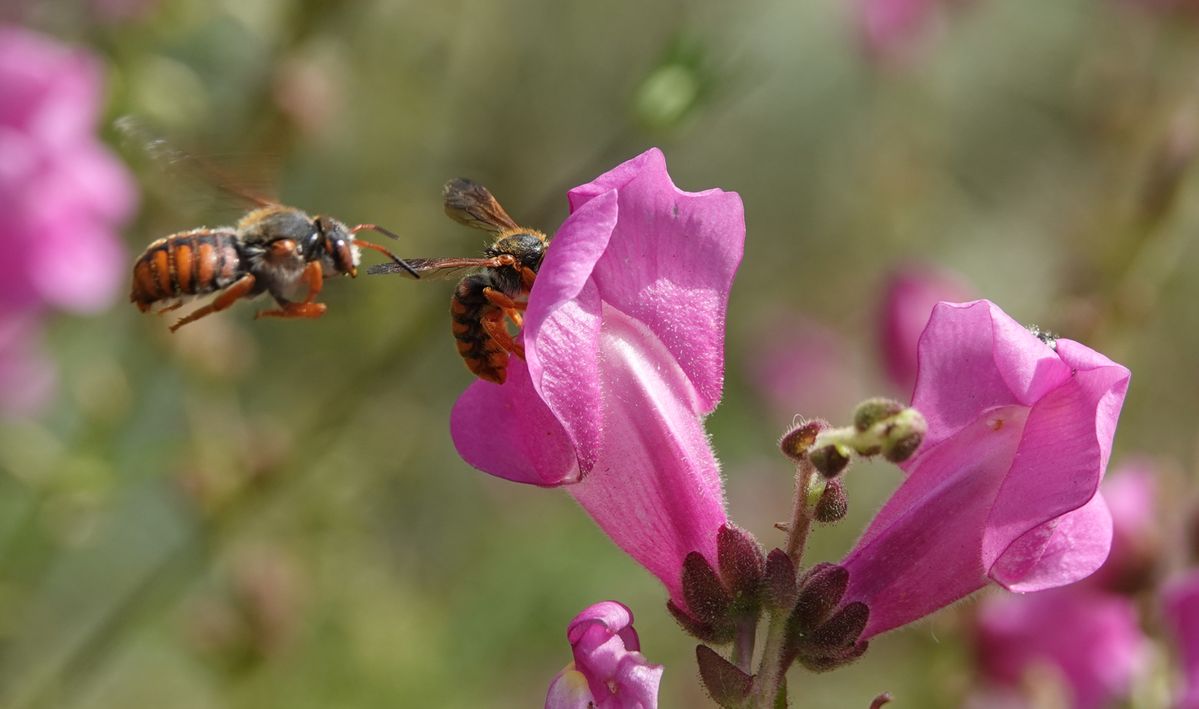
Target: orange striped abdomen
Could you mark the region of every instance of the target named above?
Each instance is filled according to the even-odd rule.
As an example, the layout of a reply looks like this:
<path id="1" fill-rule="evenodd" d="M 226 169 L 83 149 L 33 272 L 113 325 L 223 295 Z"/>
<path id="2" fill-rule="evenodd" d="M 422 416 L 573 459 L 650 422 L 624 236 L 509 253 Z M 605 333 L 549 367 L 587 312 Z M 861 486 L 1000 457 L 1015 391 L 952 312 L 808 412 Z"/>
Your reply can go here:
<path id="1" fill-rule="evenodd" d="M 484 289 L 493 286 L 489 273 L 485 272 L 463 278 L 455 289 L 451 302 L 452 329 L 458 351 L 469 370 L 481 379 L 499 384 L 505 381 L 509 354 L 487 333 L 482 324 L 484 318 L 493 317 L 500 313 L 499 309 L 488 301 L 483 293 Z"/>
<path id="2" fill-rule="evenodd" d="M 240 277 L 243 271 L 238 238 L 233 230 L 198 229 L 187 232 L 177 233 L 151 243 L 134 264 L 130 300 L 144 312 L 154 303 L 210 293 L 226 288 Z"/>

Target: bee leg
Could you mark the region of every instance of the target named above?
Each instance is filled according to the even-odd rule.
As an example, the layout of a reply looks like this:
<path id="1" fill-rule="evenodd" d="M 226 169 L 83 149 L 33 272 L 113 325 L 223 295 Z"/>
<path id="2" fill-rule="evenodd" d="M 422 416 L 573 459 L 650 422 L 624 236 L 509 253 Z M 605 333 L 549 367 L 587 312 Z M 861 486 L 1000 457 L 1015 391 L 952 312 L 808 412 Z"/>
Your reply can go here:
<path id="1" fill-rule="evenodd" d="M 180 301 L 173 304 L 164 307 L 154 311 L 154 314 L 160 316 L 172 311 L 173 311 L 182 307 L 184 303 L 180 299 Z"/>
<path id="2" fill-rule="evenodd" d="M 504 326 L 503 320 L 504 314 L 502 310 L 498 310 L 484 316 L 481 320 L 481 324 L 484 330 L 500 348 L 524 359 L 525 355 L 523 345 L 516 342 Z"/>
<path id="3" fill-rule="evenodd" d="M 521 266 L 519 269 L 523 287 L 527 290 L 532 288 L 536 277 L 536 272 L 527 267 Z"/>
<path id="4" fill-rule="evenodd" d="M 267 317 L 316 319 L 322 316 L 328 308 L 325 303 L 303 302 L 299 303 L 293 302 L 283 302 L 280 309 L 261 311 L 256 314 L 255 319 Z"/>
<path id="5" fill-rule="evenodd" d="M 255 286 L 256 280 L 252 274 L 247 274 L 220 293 L 213 302 L 193 312 L 175 323 L 170 327 L 170 331 L 174 332 L 184 325 L 195 321 L 212 313 L 221 311 L 226 309 L 239 299 L 250 295 Z"/>
<path id="6" fill-rule="evenodd" d="M 486 299 L 502 311 L 518 328 L 523 326 L 523 319 L 521 312 L 527 308 L 527 304 L 522 302 L 518 302 L 505 294 L 490 287 L 483 289 L 483 294 Z"/>
<path id="7" fill-rule="evenodd" d="M 308 293 L 302 304 L 308 304 L 313 303 L 323 286 L 323 270 L 320 261 L 313 261 L 308 263 L 303 272 L 302 277 L 306 282 L 308 286 Z"/>

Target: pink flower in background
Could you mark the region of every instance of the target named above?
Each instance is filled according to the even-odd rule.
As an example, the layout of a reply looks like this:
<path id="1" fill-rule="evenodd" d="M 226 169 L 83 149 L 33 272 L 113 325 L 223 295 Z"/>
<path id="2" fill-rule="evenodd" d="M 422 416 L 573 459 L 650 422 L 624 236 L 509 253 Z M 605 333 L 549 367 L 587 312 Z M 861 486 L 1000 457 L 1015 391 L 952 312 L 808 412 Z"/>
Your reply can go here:
<path id="1" fill-rule="evenodd" d="M 17 27 L 0 25 L 0 176 L 0 247 L 7 256 L 0 262 L 0 332 L 21 334 L 0 336 L 0 384 L 8 413 L 27 412 L 51 394 L 54 373 L 37 348 L 36 316 L 47 306 L 78 312 L 94 312 L 108 307 L 125 274 L 125 254 L 115 230 L 129 218 L 137 200 L 131 176 L 97 139 L 95 133 L 102 101 L 101 68 L 97 60 L 81 50 L 68 48 L 47 37 Z"/>
<path id="2" fill-rule="evenodd" d="M 1015 591 L 1034 591 L 1072 583 L 1094 572 L 1108 556 L 1113 522 L 1102 495 L 1096 494 L 1106 465 L 1130 375 L 1126 368 L 1075 342 L 1060 338 L 1052 349 L 989 301 L 937 305 L 919 346 L 920 374 L 912 404 L 927 418 L 928 430 L 918 455 L 902 465 L 908 475 L 843 562 L 850 576 L 844 602 L 863 601 L 871 612 L 862 640 L 913 621 L 982 588 L 990 580 Z"/>
<path id="3" fill-rule="evenodd" d="M 92 312 L 108 307 L 124 277 L 126 258 L 115 230 L 129 218 L 137 200 L 132 179 L 120 163 L 97 141 L 95 133 L 102 101 L 101 68 L 97 60 L 83 51 L 66 47 L 47 37 L 14 27 L 0 27 L 0 155 L 0 212 L 6 216 L 0 228 L 0 244 L 8 255 L 0 267 L 0 305 L 6 310 L 45 304 L 79 312 Z"/>
<path id="4" fill-rule="evenodd" d="M 935 305 L 940 301 L 956 302 L 971 299 L 970 289 L 962 280 L 950 272 L 923 265 L 910 265 L 896 270 L 890 275 L 883 291 L 883 299 L 879 313 L 879 349 L 883 359 L 884 369 L 890 381 L 905 397 L 912 392 L 917 373 L 917 345 Z"/>
<path id="5" fill-rule="evenodd" d="M 670 179 L 662 153 L 654 148 L 569 193 L 571 215 L 555 235 L 530 296 L 523 333 L 527 363 L 513 357 L 505 385 L 475 381 L 459 399 L 451 415 L 451 433 L 461 457 L 477 468 L 508 480 L 542 486 L 564 486 L 614 542 L 660 579 L 682 609 L 681 572 L 685 555 L 696 550 L 714 564 L 717 529 L 726 522 L 723 486 L 702 421 L 722 397 L 725 305 L 742 254 L 745 230 L 742 203 L 738 195 L 715 189 L 697 193 L 681 192 Z"/>
<path id="6" fill-rule="evenodd" d="M 1048 676 L 1056 680 L 1062 693 L 1076 709 L 1097 709 L 1127 695 L 1138 672 L 1145 666 L 1149 644 L 1140 628 L 1135 603 L 1127 597 L 1102 592 L 1087 585 L 1072 585 L 1030 594 L 994 594 L 985 599 L 979 608 L 977 631 L 977 653 L 982 676 L 989 683 L 1017 692 L 1028 686 L 1028 678 Z"/>
<path id="7" fill-rule="evenodd" d="M 54 368 L 37 346 L 38 325 L 34 318 L 28 315 L 0 315 L 0 416 L 23 416 L 33 414 L 51 397 L 56 386 L 57 376 Z"/>
<path id="8" fill-rule="evenodd" d="M 861 0 L 857 10 L 858 30 L 867 53 L 875 60 L 883 61 L 901 54 L 922 34 L 926 31 L 935 18 L 940 0 Z"/>
<path id="9" fill-rule="evenodd" d="M 545 703 L 546 709 L 653 709 L 657 707 L 658 690 L 663 670 L 662 666 L 650 664 L 639 651 L 639 639 L 633 627 L 633 615 L 627 607 L 615 601 L 604 601 L 588 607 L 572 620 L 567 631 L 567 638 L 571 644 L 574 658 L 550 683 Z"/>
<path id="10" fill-rule="evenodd" d="M 1181 664 L 1181 686 L 1178 692 L 1175 706 L 1181 709 L 1199 709 L 1199 570 L 1193 570 L 1167 584 L 1162 593 L 1162 614 L 1166 627 L 1176 644 Z"/>
<path id="11" fill-rule="evenodd" d="M 1102 491 L 1112 516 L 1113 532 L 1111 551 L 1105 563 L 1086 583 L 1114 592 L 1134 592 L 1153 584 L 1160 554 L 1163 534 L 1160 513 L 1157 503 L 1156 467 L 1146 459 L 1133 459 L 1118 466 L 1104 482 Z"/>
<path id="12" fill-rule="evenodd" d="M 774 417 L 786 420 L 797 414 L 811 418 L 818 417 L 833 418 L 849 410 L 864 397 L 860 374 L 854 364 L 855 348 L 836 332 L 820 324 L 794 315 L 776 314 L 768 319 L 769 329 L 763 328 L 753 340 L 759 344 L 749 357 L 747 375 L 757 393 L 769 404 Z"/>

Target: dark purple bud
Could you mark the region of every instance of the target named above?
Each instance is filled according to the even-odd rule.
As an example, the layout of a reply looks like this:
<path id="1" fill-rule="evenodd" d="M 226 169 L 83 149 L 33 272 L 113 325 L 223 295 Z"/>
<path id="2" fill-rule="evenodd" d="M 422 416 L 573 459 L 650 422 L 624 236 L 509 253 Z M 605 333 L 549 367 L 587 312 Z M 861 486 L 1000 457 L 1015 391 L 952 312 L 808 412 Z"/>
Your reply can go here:
<path id="1" fill-rule="evenodd" d="M 865 603 L 858 601 L 845 605 L 811 634 L 810 641 L 813 646 L 835 649 L 851 647 L 855 645 L 866 626 L 869 619 L 869 608 Z"/>
<path id="2" fill-rule="evenodd" d="M 736 709 L 745 705 L 745 700 L 749 697 L 752 687 L 752 677 L 737 667 L 707 646 L 699 645 L 696 649 L 697 661 L 703 686 L 716 704 L 727 709 Z"/>
<path id="3" fill-rule="evenodd" d="M 841 520 L 846 515 L 848 506 L 847 499 L 843 485 L 839 479 L 827 480 L 824 491 L 814 509 L 814 519 L 819 522 L 826 523 L 833 523 Z"/>
<path id="4" fill-rule="evenodd" d="M 915 431 L 893 441 L 889 440 L 882 446 L 882 452 L 885 459 L 893 463 L 899 463 L 908 460 L 917 450 L 922 443 L 924 431 Z"/>
<path id="5" fill-rule="evenodd" d="M 776 548 L 768 554 L 765 565 L 764 588 L 765 602 L 771 607 L 777 610 L 788 609 L 793 607 L 797 599 L 798 591 L 795 566 L 789 556 L 782 550 Z"/>
<path id="6" fill-rule="evenodd" d="M 716 632 L 711 624 L 704 623 L 694 618 L 671 601 L 667 600 L 667 608 L 670 613 L 686 633 L 706 642 L 716 642 Z"/>
<path id="7" fill-rule="evenodd" d="M 691 552 L 684 558 L 682 582 L 682 591 L 692 616 L 701 622 L 712 627 L 716 642 L 726 642 L 732 639 L 735 629 L 733 619 L 730 614 L 733 599 L 706 558 L 698 552 Z"/>
<path id="8" fill-rule="evenodd" d="M 868 641 L 862 641 L 849 648 L 830 654 L 819 654 L 807 655 L 801 654 L 797 659 L 807 669 L 814 672 L 823 672 L 839 668 L 851 663 L 862 656 L 868 648 Z"/>
<path id="9" fill-rule="evenodd" d="M 798 424 L 787 431 L 780 440 L 780 448 L 784 454 L 797 461 L 804 457 L 814 443 L 819 433 L 830 426 L 825 420 L 816 419 Z"/>
<path id="10" fill-rule="evenodd" d="M 902 403 L 886 398 L 871 398 L 859 404 L 854 413 L 854 427 L 859 432 L 865 432 L 876 424 L 894 416 L 906 408 Z"/>
<path id="11" fill-rule="evenodd" d="M 838 605 L 848 585 L 849 573 L 845 568 L 831 563 L 821 562 L 808 571 L 800 582 L 800 589 L 791 620 L 804 635 L 809 637 L 816 627 L 825 621 Z"/>
<path id="12" fill-rule="evenodd" d="M 756 599 L 764 576 L 765 559 L 761 548 L 755 538 L 748 532 L 730 524 L 725 524 L 719 529 L 717 537 L 717 554 L 721 577 L 736 598 L 752 600 L 756 606 Z"/>
<path id="13" fill-rule="evenodd" d="M 885 692 L 878 695 L 872 702 L 869 709 L 879 709 L 893 700 L 892 696 L 889 692 Z"/>
<path id="14" fill-rule="evenodd" d="M 810 461 L 819 473 L 826 478 L 832 478 L 841 473 L 848 466 L 849 460 L 848 453 L 841 450 L 840 446 L 831 444 L 812 450 L 808 455 Z"/>

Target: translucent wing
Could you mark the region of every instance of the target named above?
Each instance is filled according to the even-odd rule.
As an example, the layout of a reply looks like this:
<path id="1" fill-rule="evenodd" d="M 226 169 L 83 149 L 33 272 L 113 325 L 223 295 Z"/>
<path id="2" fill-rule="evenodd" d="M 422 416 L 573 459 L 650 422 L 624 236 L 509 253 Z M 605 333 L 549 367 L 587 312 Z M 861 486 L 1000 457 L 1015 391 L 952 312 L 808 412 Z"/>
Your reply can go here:
<path id="1" fill-rule="evenodd" d="M 129 114 L 114 120 L 114 127 L 121 137 L 125 149 L 145 154 L 158 169 L 173 177 L 181 175 L 192 177 L 236 199 L 259 206 L 278 205 L 277 201 L 250 190 L 215 164 L 183 149 L 167 140 L 138 117 Z"/>
<path id="2" fill-rule="evenodd" d="M 446 183 L 443 189 L 444 208 L 447 215 L 458 222 L 471 227 L 493 232 L 498 232 L 508 229 L 520 228 L 489 191 L 481 185 L 465 178 L 457 178 Z"/>
<path id="3" fill-rule="evenodd" d="M 435 279 L 457 276 L 470 269 L 502 266 L 504 262 L 496 258 L 408 258 L 402 259 L 421 279 L 430 278 Z M 373 265 L 366 271 L 370 275 L 396 274 L 413 278 L 413 273 L 394 262 Z"/>

